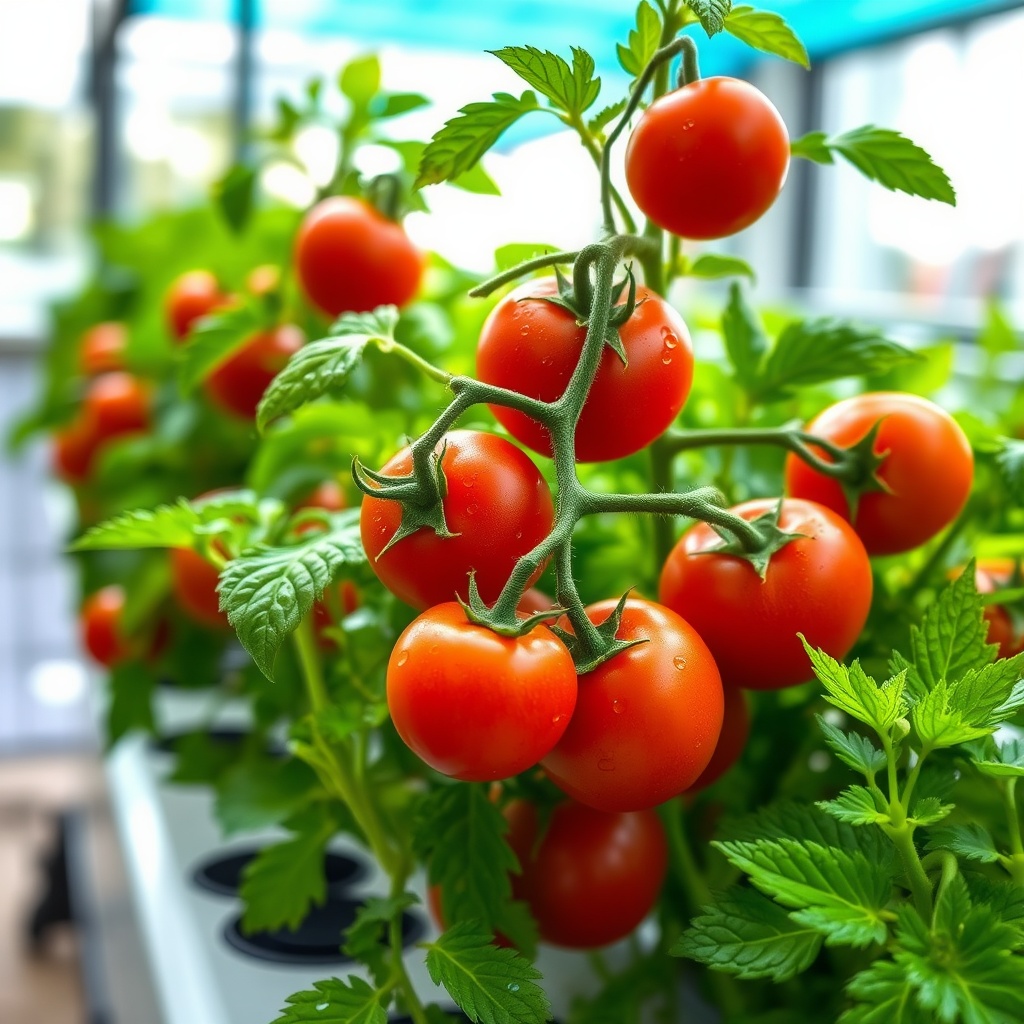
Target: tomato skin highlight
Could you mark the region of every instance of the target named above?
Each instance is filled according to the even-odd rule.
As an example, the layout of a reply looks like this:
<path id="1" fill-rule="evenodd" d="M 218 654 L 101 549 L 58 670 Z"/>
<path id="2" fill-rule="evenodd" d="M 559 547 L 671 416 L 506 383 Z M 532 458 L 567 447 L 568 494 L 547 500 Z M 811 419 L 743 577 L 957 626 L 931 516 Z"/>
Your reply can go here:
<path id="1" fill-rule="evenodd" d="M 373 570 L 384 585 L 400 599 L 420 610 L 460 597 L 468 599 L 468 573 L 473 569 L 482 600 L 493 604 L 520 557 L 535 548 L 551 531 L 555 517 L 549 486 L 527 455 L 506 439 L 477 431 L 458 430 L 446 434 L 443 467 L 448 489 L 442 503 L 448 530 L 457 536 L 443 538 L 424 527 L 380 554 L 399 528 L 402 507 L 396 502 L 364 494 L 360 520 L 361 539 Z M 390 477 L 412 472 L 411 451 L 405 447 L 390 460 L 380 471 Z M 539 568 L 530 582 L 541 576 Z"/>
<path id="2" fill-rule="evenodd" d="M 693 357 L 689 330 L 677 312 L 656 294 L 641 286 L 637 287 L 637 309 L 619 332 L 628 361 L 627 367 L 607 345 L 576 429 L 575 454 L 579 462 L 604 461 L 624 457 L 642 449 L 669 427 L 685 403 L 692 383 Z M 549 403 L 562 396 L 576 366 L 587 331 L 570 312 L 543 299 L 558 294 L 557 280 L 552 277 L 531 281 L 514 290 L 493 309 L 482 329 L 477 350 L 477 374 L 481 380 Z M 518 411 L 491 405 L 495 417 L 519 441 L 547 457 L 552 454 L 549 432 L 539 423 Z"/>
<path id="3" fill-rule="evenodd" d="M 124 354 L 127 344 L 127 329 L 123 323 L 116 321 L 107 321 L 96 324 L 83 333 L 79 346 L 79 368 L 83 375 L 91 377 L 101 374 L 125 369 Z"/>
<path id="4" fill-rule="evenodd" d="M 657 805 L 691 787 L 711 760 L 722 726 L 724 703 L 721 679 L 712 654 L 695 629 L 671 609 L 633 597 L 627 601 L 617 636 L 621 639 L 643 639 L 648 641 L 629 648 L 580 678 L 576 710 L 562 739 L 541 763 L 551 781 L 576 801 L 605 812 L 644 810 Z M 587 616 L 598 625 L 604 621 L 617 605 L 614 599 L 587 606 Z"/>
<path id="5" fill-rule="evenodd" d="M 129 653 L 128 645 L 119 632 L 119 624 L 125 607 L 125 593 L 120 585 L 110 585 L 95 591 L 84 601 L 80 615 L 80 626 L 83 645 L 97 663 L 109 668 L 126 659 Z"/>
<path id="6" fill-rule="evenodd" d="M 465 781 L 489 781 L 509 777 L 532 767 L 547 753 L 565 731 L 576 703 L 577 681 L 575 667 L 567 649 L 546 626 L 537 626 L 522 638 L 507 638 L 469 622 L 460 604 L 449 602 L 429 608 L 408 626 L 394 646 L 387 672 L 387 697 L 393 723 L 406 745 L 431 767 L 445 775 Z"/>
<path id="7" fill-rule="evenodd" d="M 596 949 L 627 937 L 654 908 L 668 868 L 668 847 L 662 823 L 654 811 L 605 813 L 569 800 L 557 805 L 542 837 L 537 844 L 538 818 L 536 808 L 524 800 L 513 801 L 504 812 L 510 823 L 508 842 L 520 861 L 523 873 L 512 876 L 513 897 L 526 901 L 538 925 L 541 940 L 568 949 Z"/>
<path id="8" fill-rule="evenodd" d="M 205 381 L 206 392 L 215 405 L 229 413 L 244 419 L 254 419 L 260 400 L 271 382 L 284 367 L 291 356 L 302 348 L 306 337 L 300 328 L 290 325 L 282 325 L 273 330 L 256 334 L 212 371 Z"/>
<path id="9" fill-rule="evenodd" d="M 171 285 L 165 298 L 165 317 L 172 336 L 178 342 L 185 341 L 197 320 L 211 313 L 220 306 L 224 305 L 228 298 L 222 291 L 216 277 L 208 270 L 193 270 L 179 276 Z"/>
<path id="10" fill-rule="evenodd" d="M 295 262 L 298 279 L 307 298 L 325 314 L 334 318 L 344 312 L 366 312 L 384 304 L 403 306 L 412 300 L 418 290 L 423 271 L 423 257 L 400 225 L 384 217 L 365 201 L 349 197 L 331 197 L 321 201 L 306 214 L 295 240 Z"/>
<path id="11" fill-rule="evenodd" d="M 769 99 L 751 84 L 730 77 L 710 77 L 693 82 L 655 100 L 640 118 L 628 142 L 625 159 L 628 189 L 643 213 L 662 228 L 683 238 L 704 240 L 729 236 L 751 225 L 769 209 L 785 183 L 790 160 L 789 135 L 781 116 Z"/>
<path id="12" fill-rule="evenodd" d="M 663 569 L 659 589 L 660 599 L 690 622 L 710 648 L 726 686 L 765 690 L 785 688 L 813 678 L 810 662 L 796 633 L 803 633 L 809 644 L 840 660 L 849 652 L 864 626 L 870 608 L 873 583 L 869 558 L 853 529 L 833 512 L 808 500 L 785 499 L 779 523 L 781 530 L 806 535 L 790 542 L 772 556 L 764 580 L 747 560 L 709 551 L 721 543 L 719 535 L 706 523 L 698 523 L 685 533 L 670 554 Z M 756 499 L 732 508 L 732 512 L 750 521 L 777 507 L 777 499 Z"/>
<path id="13" fill-rule="evenodd" d="M 199 624 L 215 630 L 224 630 L 230 628 L 226 614 L 219 610 L 219 596 L 216 589 L 219 579 L 219 571 L 198 553 L 186 548 L 174 548 L 169 551 L 173 593 L 182 611 Z"/>
<path id="14" fill-rule="evenodd" d="M 973 453 L 964 432 L 947 412 L 928 400 L 910 394 L 879 392 L 854 396 L 828 407 L 806 426 L 805 430 L 845 447 L 863 439 L 876 422 L 881 421 L 873 448 L 876 454 L 888 453 L 877 474 L 890 491 L 861 494 L 853 524 L 870 555 L 896 554 L 920 546 L 954 520 L 966 503 L 973 481 Z M 787 457 L 785 468 L 786 491 L 794 496 L 818 502 L 850 521 L 849 505 L 837 481 L 819 473 L 792 454 Z"/>

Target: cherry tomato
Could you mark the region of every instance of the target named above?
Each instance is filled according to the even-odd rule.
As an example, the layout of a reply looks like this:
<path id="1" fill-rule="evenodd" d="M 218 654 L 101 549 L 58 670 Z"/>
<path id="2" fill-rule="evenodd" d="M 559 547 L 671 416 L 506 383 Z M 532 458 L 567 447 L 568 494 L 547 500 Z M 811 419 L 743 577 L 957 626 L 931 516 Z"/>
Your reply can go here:
<path id="1" fill-rule="evenodd" d="M 629 363 L 625 365 L 610 347 L 606 347 L 577 427 L 574 452 L 581 463 L 622 458 L 645 447 L 668 428 L 684 405 L 692 383 L 693 359 L 690 337 L 685 322 L 664 300 L 641 286 L 637 288 L 638 308 L 619 332 Z M 552 277 L 526 283 L 502 300 L 493 310 L 482 328 L 477 351 L 477 368 L 479 379 L 543 401 L 552 401 L 562 396 L 577 364 L 587 330 L 569 311 L 544 299 L 558 293 L 556 278 Z M 494 416 L 517 440 L 546 456 L 552 453 L 549 434 L 540 423 L 515 410 L 492 405 Z"/>
<path id="2" fill-rule="evenodd" d="M 281 284 L 281 271 L 278 266 L 271 264 L 263 264 L 256 267 L 246 276 L 246 287 L 250 294 L 259 297 L 278 291 Z"/>
<path id="3" fill-rule="evenodd" d="M 570 801 L 557 805 L 538 844 L 538 815 L 534 805 L 521 800 L 512 802 L 505 812 L 510 824 L 508 841 L 519 860 L 523 873 L 512 876 L 513 897 L 526 901 L 537 922 L 541 940 L 570 949 L 589 949 L 605 946 L 629 935 L 653 909 L 668 869 L 668 846 L 661 821 L 653 810 L 607 813 Z"/>
<path id="4" fill-rule="evenodd" d="M 136 376 L 125 372 L 104 373 L 92 380 L 85 394 L 82 414 L 88 428 L 99 443 L 127 434 L 145 431 L 149 423 L 149 390 Z"/>
<path id="5" fill-rule="evenodd" d="M 351 580 L 344 580 L 337 584 L 333 595 L 329 595 L 325 592 L 324 596 L 313 604 L 313 626 L 318 643 L 322 649 L 329 649 L 335 646 L 335 642 L 325 631 L 336 625 L 337 617 L 350 615 L 360 607 L 359 590 Z"/>
<path id="6" fill-rule="evenodd" d="M 112 585 L 96 591 L 86 599 L 81 609 L 80 622 L 83 645 L 98 663 L 109 668 L 128 657 L 128 645 L 120 634 L 119 625 L 124 610 L 125 596 L 122 586 Z"/>
<path id="7" fill-rule="evenodd" d="M 304 498 L 295 505 L 295 510 L 310 509 L 323 509 L 329 511 L 339 511 L 347 507 L 345 492 L 337 480 L 327 479 L 320 483 Z"/>
<path id="8" fill-rule="evenodd" d="M 402 740 L 423 760 L 440 773 L 466 781 L 489 781 L 515 775 L 535 765 L 561 737 L 574 711 L 577 687 L 576 670 L 568 650 L 545 625 L 537 626 L 521 638 L 507 638 L 468 621 L 460 604 L 451 601 L 428 609 L 407 627 L 393 649 L 387 672 L 387 698 L 392 720 Z"/>
<path id="9" fill-rule="evenodd" d="M 400 503 L 365 495 L 362 503 L 360 524 L 362 541 L 374 571 L 388 589 L 406 603 L 421 609 L 453 599 L 455 595 L 468 598 L 468 573 L 475 569 L 477 586 L 484 602 L 493 604 L 520 557 L 530 551 L 551 532 L 554 514 L 550 490 L 536 467 L 523 452 L 504 438 L 480 432 L 459 430 L 448 433 L 442 466 L 448 485 L 443 507 L 448 530 L 457 536 L 443 538 L 425 527 L 380 554 L 399 528 L 401 513 Z M 403 449 L 386 464 L 382 471 L 386 476 L 399 476 L 412 472 L 411 450 Z"/>
<path id="10" fill-rule="evenodd" d="M 227 301 L 227 296 L 223 293 L 215 276 L 207 270 L 194 270 L 181 275 L 172 283 L 165 299 L 165 315 L 172 334 L 177 341 L 182 341 L 188 336 L 197 320 L 211 313 Z"/>
<path id="11" fill-rule="evenodd" d="M 710 762 L 722 727 L 724 700 L 720 676 L 711 653 L 695 630 L 670 609 L 633 597 L 627 601 L 617 635 L 620 639 L 645 641 L 618 654 L 580 678 L 576 711 L 562 739 L 540 763 L 553 782 L 575 800 L 602 811 L 635 811 L 655 806 L 691 787 Z M 617 604 L 613 599 L 587 607 L 587 615 L 596 625 L 606 620 Z"/>
<path id="12" fill-rule="evenodd" d="M 853 529 L 835 513 L 810 501 L 786 499 L 778 525 L 783 531 L 802 534 L 772 555 L 764 580 L 746 559 L 711 551 L 723 541 L 710 525 L 699 523 L 688 530 L 670 553 L 661 575 L 659 599 L 687 619 L 710 648 L 727 686 L 755 689 L 778 689 L 801 683 L 812 677 L 810 662 L 796 633 L 803 633 L 809 643 L 842 660 L 861 633 L 871 604 L 872 576 L 868 556 Z M 777 499 L 756 499 L 731 509 L 736 514 L 751 521 L 776 507 Z"/>
<path id="13" fill-rule="evenodd" d="M 98 445 L 98 439 L 90 424 L 80 417 L 58 431 L 54 434 L 53 451 L 53 463 L 55 471 L 68 484 L 79 485 L 85 482 L 89 475 Z"/>
<path id="14" fill-rule="evenodd" d="M 90 376 L 125 369 L 124 354 L 127 343 L 127 330 L 124 324 L 116 321 L 109 321 L 97 324 L 87 330 L 81 337 L 79 348 L 79 367 L 83 375 Z"/>
<path id="15" fill-rule="evenodd" d="M 301 348 L 305 340 L 303 332 L 296 326 L 283 325 L 272 330 L 255 335 L 214 369 L 206 379 L 205 386 L 210 399 L 223 410 L 246 419 L 254 419 L 260 401 L 269 384 L 285 366 L 291 356 Z"/>
<path id="16" fill-rule="evenodd" d="M 951 416 L 935 404 L 915 395 L 879 392 L 853 396 L 825 409 L 805 429 L 844 448 L 862 440 L 875 424 L 881 422 L 873 448 L 876 454 L 888 453 L 877 474 L 888 490 L 861 494 L 853 524 L 868 553 L 881 555 L 905 551 L 923 544 L 955 519 L 967 501 L 973 480 L 973 454 L 965 434 Z M 819 473 L 794 455 L 789 455 L 785 467 L 786 489 L 792 496 L 809 499 L 827 507 L 849 520 L 849 505 L 838 482 Z"/>
<path id="17" fill-rule="evenodd" d="M 181 609 L 194 621 L 209 628 L 221 630 L 230 628 L 226 614 L 219 610 L 219 596 L 216 589 L 220 578 L 218 570 L 192 549 L 176 548 L 170 550 L 170 562 L 173 592 Z"/>
<path id="18" fill-rule="evenodd" d="M 786 180 L 790 155 L 788 130 L 775 106 L 757 89 L 746 82 L 725 76 L 698 80 L 656 99 L 642 116 L 629 139 L 625 160 L 628 189 L 643 213 L 662 228 L 686 239 L 712 239 L 734 234 L 758 220 L 774 202 Z"/>
<path id="19" fill-rule="evenodd" d="M 750 734 L 750 714 L 745 693 L 736 687 L 724 686 L 724 714 L 721 734 L 712 757 L 707 766 L 696 781 L 688 788 L 687 793 L 695 793 L 713 784 L 737 762 L 743 751 Z"/>
<path id="20" fill-rule="evenodd" d="M 366 202 L 348 197 L 331 197 L 320 202 L 307 213 L 298 232 L 295 245 L 296 270 L 301 286 L 311 302 L 332 318 L 346 311 L 364 312 L 385 304 L 404 306 L 416 295 L 423 270 L 423 258 L 399 224 L 385 218 Z"/>
<path id="21" fill-rule="evenodd" d="M 999 645 L 998 658 L 1008 658 L 1024 651 L 1024 636 L 1005 607 L 996 604 L 986 606 L 984 614 L 988 624 L 987 642 Z M 976 566 L 976 585 L 979 593 L 993 593 L 1005 588 L 1022 585 L 1017 582 L 1017 565 L 1012 558 L 996 558 L 978 559 Z"/>

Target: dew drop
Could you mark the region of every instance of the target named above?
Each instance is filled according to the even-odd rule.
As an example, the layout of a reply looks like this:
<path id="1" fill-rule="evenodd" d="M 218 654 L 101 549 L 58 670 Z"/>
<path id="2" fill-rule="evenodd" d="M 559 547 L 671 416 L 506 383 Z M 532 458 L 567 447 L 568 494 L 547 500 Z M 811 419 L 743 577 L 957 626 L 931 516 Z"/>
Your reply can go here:
<path id="1" fill-rule="evenodd" d="M 396 662 L 397 666 L 401 667 L 407 663 L 409 657 L 409 653 L 407 650 L 403 650 L 399 655 Z"/>
<path id="2" fill-rule="evenodd" d="M 613 700 L 612 705 L 611 705 L 613 713 L 617 714 L 621 714 L 624 712 L 625 708 L 624 704 L 618 700 Z"/>
<path id="3" fill-rule="evenodd" d="M 687 120 L 682 126 L 682 130 L 685 131 L 695 126 L 693 120 Z"/>
<path id="4" fill-rule="evenodd" d="M 661 362 L 665 365 L 670 365 L 672 362 L 672 357 L 671 353 L 667 352 L 663 354 Z"/>
<path id="5" fill-rule="evenodd" d="M 562 721 L 565 716 L 560 714 L 556 714 L 552 719 L 552 724 L 557 726 Z"/>
<path id="6" fill-rule="evenodd" d="M 507 990 L 511 992 L 518 992 L 520 988 L 519 984 L 514 982 L 509 982 L 507 985 Z"/>
<path id="7" fill-rule="evenodd" d="M 430 654 L 435 655 L 439 652 L 439 645 L 435 644 L 430 647 Z"/>
<path id="8" fill-rule="evenodd" d="M 325 1003 L 317 1004 L 315 1008 L 317 1012 L 323 1012 L 329 1008 L 329 1003 Z"/>
<path id="9" fill-rule="evenodd" d="M 677 670 L 681 670 L 685 669 L 686 665 L 686 660 L 682 655 L 677 655 L 673 660 L 673 665 Z"/>
<path id="10" fill-rule="evenodd" d="M 515 539 L 519 540 L 520 539 L 522 538 L 522 531 L 518 531 L 515 535 Z"/>
<path id="11" fill-rule="evenodd" d="M 678 344 L 678 340 L 674 333 L 667 327 L 661 327 L 661 334 L 665 347 L 669 349 L 675 348 Z"/>
<path id="12" fill-rule="evenodd" d="M 521 328 L 520 333 L 523 337 L 524 336 L 528 335 L 530 330 L 529 325 L 525 325 Z"/>
<path id="13" fill-rule="evenodd" d="M 473 515 L 477 513 L 479 509 L 479 504 L 474 503 L 466 507 L 466 515 Z"/>
<path id="14" fill-rule="evenodd" d="M 598 766 L 599 770 L 607 772 L 614 771 L 615 767 L 614 760 L 610 758 L 603 758 L 598 761 Z"/>

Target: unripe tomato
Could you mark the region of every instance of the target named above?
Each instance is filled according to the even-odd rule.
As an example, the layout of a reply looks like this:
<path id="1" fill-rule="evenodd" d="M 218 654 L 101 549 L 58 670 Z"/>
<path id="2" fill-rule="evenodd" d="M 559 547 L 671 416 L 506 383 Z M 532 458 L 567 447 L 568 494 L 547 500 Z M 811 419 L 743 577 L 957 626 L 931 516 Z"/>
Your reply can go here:
<path id="1" fill-rule="evenodd" d="M 788 131 L 778 111 L 762 92 L 746 82 L 725 76 L 698 80 L 656 99 L 643 114 L 629 139 L 625 160 L 627 184 L 634 201 L 652 222 L 685 239 L 712 239 L 731 235 L 751 225 L 765 213 L 781 191 L 787 175 L 790 156 Z"/>
<path id="2" fill-rule="evenodd" d="M 577 688 L 576 670 L 569 651 L 546 626 L 538 625 L 522 637 L 510 638 L 469 622 L 462 607 L 454 601 L 431 607 L 406 628 L 393 649 L 387 672 L 387 700 L 394 726 L 408 747 L 437 772 L 465 781 L 488 781 L 510 777 L 535 765 L 561 737 L 574 711 Z"/>
<path id="3" fill-rule="evenodd" d="M 90 383 L 84 398 L 82 415 L 87 426 L 99 444 L 116 437 L 146 430 L 149 423 L 149 391 L 145 384 L 134 375 L 124 372 L 113 372 L 100 375 Z"/>
<path id="4" fill-rule="evenodd" d="M 165 299 L 165 315 L 172 334 L 177 341 L 182 341 L 187 337 L 196 321 L 225 303 L 227 297 L 222 291 L 216 277 L 211 272 L 204 270 L 194 270 L 181 275 L 171 284 Z"/>
<path id="5" fill-rule="evenodd" d="M 296 272 L 307 298 L 327 315 L 335 317 L 344 312 L 365 312 L 385 304 L 404 306 L 416 295 L 423 270 L 423 258 L 399 224 L 389 220 L 364 201 L 348 197 L 331 197 L 321 201 L 306 214 L 296 238 L 295 249 Z"/>
<path id="6" fill-rule="evenodd" d="M 736 687 L 724 686 L 724 710 L 722 730 L 710 761 L 699 777 L 686 792 L 692 794 L 710 786 L 728 771 L 737 762 L 745 747 L 750 734 L 750 714 L 746 696 L 742 690 Z"/>
<path id="7" fill-rule="evenodd" d="M 81 634 L 83 646 L 98 663 L 109 668 L 124 660 L 129 655 L 128 646 L 119 631 L 119 624 L 124 611 L 125 597 L 123 588 L 117 585 L 111 585 L 94 592 L 85 600 L 80 613 Z"/>
<path id="8" fill-rule="evenodd" d="M 624 457 L 642 449 L 667 429 L 684 405 L 692 383 L 693 359 L 689 330 L 677 312 L 653 292 L 639 286 L 636 309 L 619 333 L 628 361 L 626 366 L 610 347 L 606 347 L 576 428 L 575 453 L 578 462 L 602 461 Z M 482 329 L 477 350 L 477 369 L 480 380 L 544 401 L 551 402 L 562 396 L 577 364 L 586 334 L 571 312 L 544 299 L 559 292 L 555 277 L 527 282 L 502 300 L 492 311 Z M 490 407 L 496 418 L 516 439 L 544 455 L 551 455 L 550 435 L 541 424 L 521 413 L 501 406 Z"/>
<path id="9" fill-rule="evenodd" d="M 810 501 L 786 499 L 778 524 L 783 531 L 800 535 L 772 555 L 763 580 L 748 560 L 714 550 L 723 540 L 707 523 L 699 523 L 687 530 L 668 557 L 661 576 L 659 594 L 661 601 L 686 619 L 711 650 L 726 686 L 754 689 L 779 689 L 807 681 L 814 673 L 797 633 L 803 633 L 811 646 L 824 649 L 830 656 L 841 660 L 850 650 L 866 622 L 872 598 L 872 571 L 866 551 L 851 527 L 835 513 Z M 733 513 L 749 521 L 775 508 L 777 499 L 757 499 L 732 508 Z"/>
<path id="10" fill-rule="evenodd" d="M 608 814 L 568 800 L 554 809 L 546 831 L 537 843 L 538 817 L 535 806 L 522 800 L 512 802 L 505 812 L 510 824 L 508 842 L 520 861 L 522 873 L 512 876 L 513 897 L 526 901 L 537 922 L 541 940 L 570 949 L 593 949 L 613 943 L 629 935 L 654 908 L 668 868 L 668 846 L 661 821 L 653 810 Z"/>
<path id="11" fill-rule="evenodd" d="M 95 325 L 87 330 L 81 337 L 79 348 L 79 367 L 83 375 L 92 377 L 100 374 L 125 369 L 124 354 L 127 343 L 127 330 L 124 324 L 116 321 L 107 321 Z"/>
<path id="12" fill-rule="evenodd" d="M 53 466 L 59 477 L 69 484 L 76 486 L 85 482 L 90 472 L 99 441 L 92 427 L 80 417 L 55 433 L 53 443 Z"/>
<path id="13" fill-rule="evenodd" d="M 273 330 L 256 334 L 215 368 L 206 379 L 205 388 L 212 402 L 225 411 L 246 419 L 254 419 L 260 401 L 269 384 L 285 366 L 291 356 L 301 348 L 305 340 L 303 332 L 293 325 L 282 325 Z"/>
<path id="14" fill-rule="evenodd" d="M 473 569 L 480 596 L 489 605 L 495 601 L 520 557 L 533 550 L 551 531 L 555 514 L 548 484 L 526 454 L 504 438 L 476 431 L 458 430 L 446 434 L 442 466 L 448 486 L 442 505 L 448 529 L 454 536 L 443 538 L 429 528 L 422 528 L 381 553 L 399 528 L 402 506 L 397 502 L 364 495 L 360 520 L 361 537 L 371 565 L 381 582 L 400 599 L 420 610 L 453 599 L 456 594 L 468 599 L 468 575 Z M 411 451 L 407 447 L 391 459 L 381 471 L 386 476 L 404 476 L 412 471 Z M 543 567 L 538 568 L 532 579 L 538 578 Z"/>
<path id="15" fill-rule="evenodd" d="M 219 581 L 219 571 L 199 554 L 190 549 L 176 548 L 170 550 L 170 562 L 173 592 L 181 609 L 194 621 L 201 625 L 218 630 L 230 629 L 226 614 L 219 610 L 219 596 L 216 589 Z"/>
<path id="16" fill-rule="evenodd" d="M 880 423 L 872 451 L 886 456 L 877 473 L 887 490 L 861 494 L 852 523 L 869 554 L 891 554 L 906 551 L 923 544 L 955 519 L 967 501 L 973 481 L 973 453 L 963 430 L 944 409 L 925 399 L 911 394 L 878 392 L 854 396 L 831 405 L 808 424 L 806 431 L 846 448 L 863 439 L 876 423 Z M 785 469 L 786 489 L 793 497 L 810 499 L 851 521 L 848 502 L 837 480 L 823 475 L 791 453 L 787 458 Z"/>
<path id="17" fill-rule="evenodd" d="M 644 641 L 619 653 L 580 678 L 576 710 L 563 737 L 541 763 L 550 780 L 575 800 L 605 812 L 641 810 L 655 806 L 691 787 L 710 762 L 722 727 L 724 700 L 720 676 L 710 651 L 695 629 L 667 607 L 633 597 L 626 602 L 617 638 Z M 609 600 L 587 607 L 587 615 L 596 625 L 606 621 L 618 602 Z"/>

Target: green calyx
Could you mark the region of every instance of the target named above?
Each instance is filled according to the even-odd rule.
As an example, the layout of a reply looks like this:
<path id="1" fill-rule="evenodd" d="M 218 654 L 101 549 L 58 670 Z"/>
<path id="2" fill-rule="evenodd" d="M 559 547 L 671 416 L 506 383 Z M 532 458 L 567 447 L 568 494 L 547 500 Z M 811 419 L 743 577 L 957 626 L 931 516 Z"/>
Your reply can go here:
<path id="1" fill-rule="evenodd" d="M 891 488 L 878 476 L 878 471 L 888 456 L 888 451 L 878 454 L 874 448 L 882 421 L 880 419 L 860 441 L 842 450 L 842 457 L 840 462 L 841 472 L 835 474 L 848 504 L 851 521 L 855 523 L 860 497 L 868 493 L 891 493 Z"/>
<path id="2" fill-rule="evenodd" d="M 755 519 L 746 522 L 754 533 L 746 532 L 741 536 L 728 524 L 711 523 L 712 528 L 722 537 L 723 543 L 704 550 L 701 554 L 727 554 L 747 561 L 754 567 L 761 579 L 765 579 L 772 556 L 791 542 L 806 535 L 782 530 L 779 525 L 783 502 L 781 498 L 776 506 Z"/>
<path id="3" fill-rule="evenodd" d="M 469 621 L 475 624 L 486 627 L 502 636 L 514 638 L 526 635 L 539 625 L 546 624 L 565 614 L 565 608 L 557 607 L 522 617 L 504 611 L 505 603 L 500 600 L 490 607 L 485 604 L 479 594 L 474 573 L 470 573 L 468 601 L 457 598 Z"/>
<path id="4" fill-rule="evenodd" d="M 578 674 L 582 675 L 595 669 L 621 652 L 648 641 L 644 639 L 624 640 L 618 638 L 617 634 L 620 628 L 622 615 L 629 596 L 628 590 L 620 599 L 613 613 L 599 625 L 592 627 L 587 643 L 583 644 L 575 632 L 571 632 L 558 626 L 551 626 L 552 630 L 570 651 L 576 665 Z"/>

